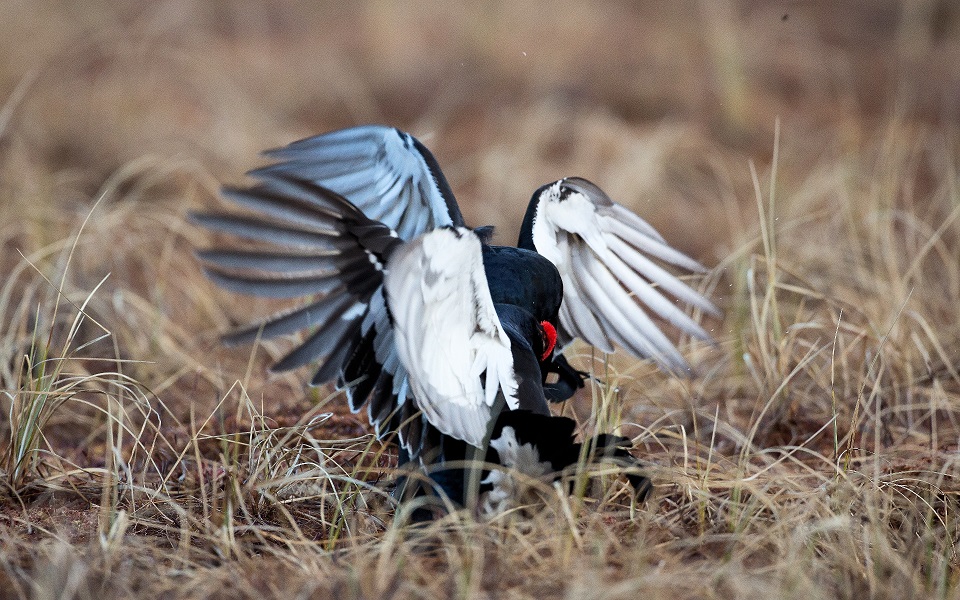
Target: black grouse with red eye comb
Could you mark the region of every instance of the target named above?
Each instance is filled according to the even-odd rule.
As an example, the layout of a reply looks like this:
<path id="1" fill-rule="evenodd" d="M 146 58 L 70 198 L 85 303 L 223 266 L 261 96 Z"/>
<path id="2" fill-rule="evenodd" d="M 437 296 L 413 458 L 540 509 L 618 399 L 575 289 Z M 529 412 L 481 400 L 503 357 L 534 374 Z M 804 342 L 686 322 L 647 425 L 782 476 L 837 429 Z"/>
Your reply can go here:
<path id="1" fill-rule="evenodd" d="M 314 364 L 313 386 L 337 379 L 355 413 L 365 407 L 378 436 L 397 436 L 402 462 L 420 467 L 434 484 L 406 486 L 405 495 L 433 493 L 459 503 L 475 500 L 475 508 L 496 512 L 510 505 L 507 482 L 494 470 L 463 467 L 463 461 L 486 459 L 534 477 L 553 477 L 581 453 L 569 420 L 551 416 L 548 403 L 566 400 L 582 387 L 587 374 L 570 367 L 561 351 L 576 337 L 608 353 L 618 347 L 676 374 L 691 374 L 690 367 L 653 319 L 660 318 L 690 336 L 712 343 L 709 334 L 684 310 L 685 306 L 711 314 L 719 312 L 711 302 L 672 273 L 671 268 L 702 273 L 703 266 L 671 247 L 651 226 L 583 178 L 565 178 L 537 189 L 529 203 L 517 248 L 491 245 L 492 228 L 468 229 L 437 160 L 416 138 L 395 128 L 373 125 L 345 129 L 306 139 L 266 153 L 277 162 L 249 173 L 259 182 L 247 189 L 225 188 L 223 197 L 246 210 L 245 214 L 192 214 L 201 226 L 246 240 L 246 245 L 197 253 L 210 279 L 232 291 L 275 298 L 303 298 L 305 303 L 224 336 L 232 344 L 306 331 L 308 337 L 272 368 L 279 371 Z M 626 439 L 601 434 L 587 443 L 592 448 L 603 448 L 602 457 L 633 466 Z M 646 495 L 650 483 L 634 474 L 629 478 L 639 495 Z"/>

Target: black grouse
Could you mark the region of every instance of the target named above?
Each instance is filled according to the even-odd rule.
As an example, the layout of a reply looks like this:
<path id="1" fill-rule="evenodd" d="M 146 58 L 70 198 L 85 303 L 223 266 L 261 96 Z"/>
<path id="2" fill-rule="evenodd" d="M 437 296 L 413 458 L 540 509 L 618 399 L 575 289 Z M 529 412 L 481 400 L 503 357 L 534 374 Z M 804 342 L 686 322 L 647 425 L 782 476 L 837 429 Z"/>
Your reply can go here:
<path id="1" fill-rule="evenodd" d="M 354 412 L 364 407 L 378 435 L 398 434 L 402 462 L 421 466 L 429 485 L 406 485 L 407 497 L 431 494 L 458 505 L 472 500 L 484 512 L 508 509 L 515 483 L 507 472 L 463 468 L 464 462 L 481 459 L 539 478 L 553 478 L 580 458 L 581 446 L 574 442 L 574 421 L 550 414 L 548 402 L 566 400 L 582 385 L 585 375 L 569 366 L 560 351 L 577 336 L 607 353 L 617 345 L 636 357 L 649 358 L 670 372 L 689 373 L 689 365 L 643 309 L 643 305 L 690 336 L 709 341 L 711 337 L 677 305 L 677 301 L 715 315 L 715 306 L 661 265 L 665 263 L 700 273 L 702 265 L 670 247 L 652 227 L 583 178 L 565 178 L 536 190 L 525 215 L 517 248 L 489 245 L 491 228 L 468 229 L 445 178 L 432 154 L 414 136 L 386 126 L 359 126 L 314 137 L 265 153 L 278 162 L 249 172 L 259 182 L 249 188 L 224 188 L 224 197 L 249 212 L 193 214 L 195 223 L 248 240 L 247 247 L 199 251 L 206 273 L 215 283 L 235 292 L 277 298 L 307 298 L 306 304 L 229 333 L 224 341 L 235 344 L 308 330 L 308 338 L 271 368 L 280 371 L 315 363 L 314 386 L 337 378 Z M 600 434 L 587 442 L 591 454 L 626 465 L 634 464 L 626 438 Z M 642 497 L 650 487 L 644 477 L 631 476 L 631 482 Z M 558 375 L 555 383 L 545 383 L 550 373 Z"/>

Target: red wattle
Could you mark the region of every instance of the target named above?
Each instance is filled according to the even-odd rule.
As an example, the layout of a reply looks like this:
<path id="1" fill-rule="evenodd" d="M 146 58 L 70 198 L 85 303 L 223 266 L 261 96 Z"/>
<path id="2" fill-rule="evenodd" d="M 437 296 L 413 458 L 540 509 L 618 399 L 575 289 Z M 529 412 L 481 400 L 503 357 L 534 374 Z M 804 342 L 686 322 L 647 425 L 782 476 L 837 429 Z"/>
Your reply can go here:
<path id="1" fill-rule="evenodd" d="M 542 321 L 541 325 L 544 331 L 546 338 L 546 345 L 544 353 L 541 357 L 541 361 L 545 361 L 549 357 L 550 357 L 555 347 L 557 338 L 557 332 L 553 325 L 547 321 Z"/>

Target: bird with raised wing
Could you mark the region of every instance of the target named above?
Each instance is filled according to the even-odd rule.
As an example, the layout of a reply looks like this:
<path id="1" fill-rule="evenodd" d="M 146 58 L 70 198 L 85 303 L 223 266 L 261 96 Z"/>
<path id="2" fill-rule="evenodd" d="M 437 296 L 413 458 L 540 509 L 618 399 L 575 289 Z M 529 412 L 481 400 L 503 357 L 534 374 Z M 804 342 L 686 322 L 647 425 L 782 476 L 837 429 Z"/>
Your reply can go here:
<path id="1" fill-rule="evenodd" d="M 695 338 L 711 340 L 703 328 L 677 306 L 678 302 L 715 315 L 717 308 L 662 265 L 700 272 L 704 267 L 671 247 L 652 227 L 583 178 L 566 178 L 540 188 L 533 195 L 522 226 L 518 248 L 489 245 L 490 228 L 468 229 L 435 157 L 412 135 L 384 126 L 362 126 L 316 136 L 267 153 L 278 162 L 250 172 L 259 182 L 250 188 L 226 188 L 223 195 L 249 213 L 194 214 L 191 218 L 205 227 L 253 242 L 249 247 L 199 252 L 209 278 L 231 291 L 277 298 L 307 298 L 306 303 L 226 335 L 227 343 L 240 343 L 308 330 L 308 338 L 272 367 L 276 371 L 317 364 L 311 384 L 319 385 L 336 377 L 354 412 L 365 406 L 378 435 L 398 434 L 402 462 L 414 461 L 427 471 L 442 494 L 461 504 L 467 497 L 462 471 L 442 466 L 473 457 L 516 467 L 538 464 L 536 476 L 556 476 L 579 451 L 571 432 L 544 439 L 541 429 L 565 430 L 564 418 L 550 416 L 548 401 L 564 400 L 582 386 L 585 374 L 570 368 L 560 351 L 577 336 L 608 353 L 617 345 L 638 358 L 649 358 L 672 373 L 690 372 L 690 367 L 643 307 Z M 591 442 L 622 462 L 628 455 L 620 438 L 599 436 Z M 505 481 L 486 472 L 480 485 L 489 498 L 503 494 L 494 484 Z M 525 448 L 527 460 L 519 460 L 511 449 Z M 551 372 L 559 375 L 556 383 L 544 383 Z M 484 506 L 503 507 L 502 500 Z"/>

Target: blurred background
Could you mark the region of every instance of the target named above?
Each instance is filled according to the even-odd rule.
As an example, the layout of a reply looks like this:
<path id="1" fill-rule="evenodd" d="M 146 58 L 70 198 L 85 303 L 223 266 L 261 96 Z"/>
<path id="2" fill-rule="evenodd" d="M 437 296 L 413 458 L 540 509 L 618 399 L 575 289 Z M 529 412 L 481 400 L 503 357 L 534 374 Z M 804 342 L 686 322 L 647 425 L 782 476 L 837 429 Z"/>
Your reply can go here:
<path id="1" fill-rule="evenodd" d="M 781 119 L 791 166 L 860 145 L 891 118 L 939 128 L 955 128 L 960 114 L 960 5 L 950 0 L 777 1 L 713 0 L 665 2 L 376 2 L 198 1 L 192 0 L 55 2 L 6 0 L 0 26 L 3 180 L 7 201 L 33 186 L 53 186 L 51 193 L 64 208 L 81 210 L 108 177 L 145 156 L 188 163 L 218 179 L 238 180 L 243 170 L 259 163 L 258 151 L 312 134 L 354 124 L 380 122 L 410 130 L 434 150 L 473 222 L 492 222 L 513 238 L 520 208 L 539 184 L 572 173 L 590 178 L 661 227 L 676 228 L 680 244 L 709 259 L 715 239 L 730 235 L 716 206 L 746 172 L 747 157 L 762 164 L 772 155 L 774 120 Z M 670 205 L 678 204 L 701 218 L 678 219 Z"/>
<path id="2" fill-rule="evenodd" d="M 776 208 L 783 223 L 808 223 L 792 259 L 805 276 L 829 289 L 808 257 L 824 246 L 811 215 L 834 212 L 846 165 L 876 163 L 865 172 L 884 172 L 882 150 L 901 139 L 908 178 L 912 199 L 928 193 L 935 173 L 956 172 L 949 141 L 920 156 L 909 149 L 936 139 L 954 141 L 960 115 L 960 4 L 952 0 L 777 1 L 719 0 L 660 2 L 459 2 L 117 1 L 3 0 L 0 41 L 0 270 L 11 281 L 34 268 L 54 282 L 65 267 L 53 258 L 85 228 L 69 266 L 69 292 L 77 303 L 98 288 L 88 309 L 113 336 L 87 349 L 89 355 L 137 360 L 126 369 L 174 407 L 211 402 L 246 369 L 249 350 L 223 352 L 216 334 L 271 307 L 219 292 L 200 276 L 190 251 L 207 240 L 183 222 L 186 211 L 216 206 L 219 184 L 243 182 L 243 172 L 261 163 L 259 151 L 331 129 L 371 122 L 395 125 L 416 134 L 435 152 L 471 224 L 495 224 L 501 243 L 513 243 L 530 193 L 543 183 L 568 175 L 586 176 L 655 225 L 677 246 L 711 266 L 756 241 L 759 221 L 750 164 L 767 187 L 779 120 L 779 179 L 790 187 Z M 13 298 L 51 289 L 48 284 L 23 280 Z M 287 379 L 293 405 L 304 397 L 300 376 Z M 265 362 L 248 372 L 260 377 Z M 821 251 L 819 261 L 837 262 Z M 715 298 L 726 306 L 722 287 Z"/>

